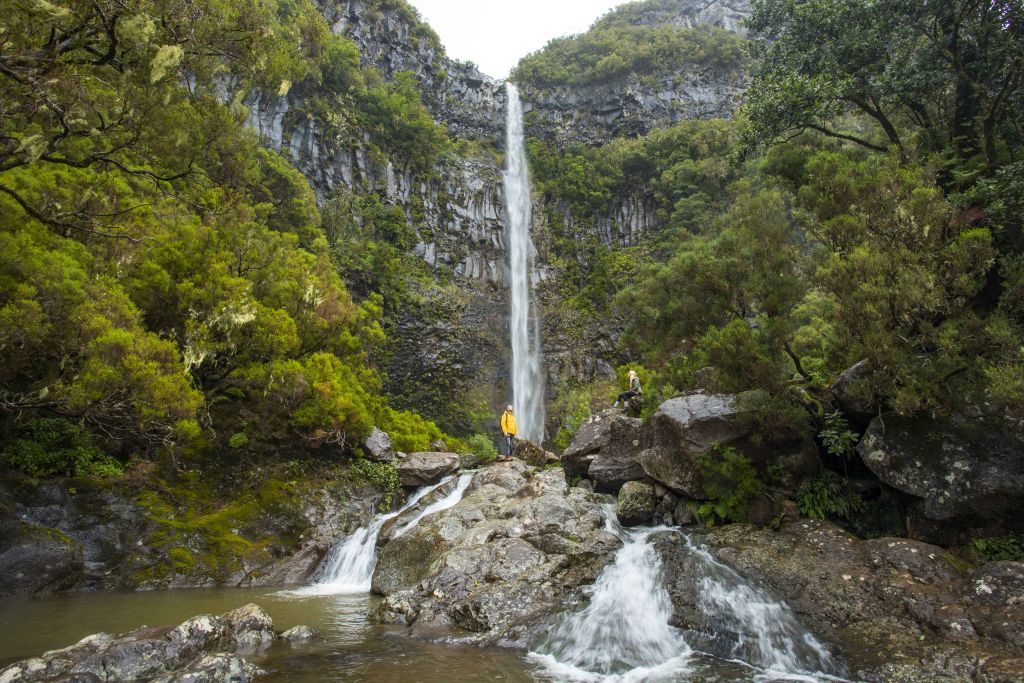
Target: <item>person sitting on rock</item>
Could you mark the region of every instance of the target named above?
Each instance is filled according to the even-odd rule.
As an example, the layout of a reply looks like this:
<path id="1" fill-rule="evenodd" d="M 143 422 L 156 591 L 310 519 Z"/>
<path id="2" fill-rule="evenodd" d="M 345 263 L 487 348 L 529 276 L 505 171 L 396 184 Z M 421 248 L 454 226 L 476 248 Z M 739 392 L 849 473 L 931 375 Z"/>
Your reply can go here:
<path id="1" fill-rule="evenodd" d="M 510 459 L 515 445 L 517 434 L 517 424 L 512 405 L 508 405 L 500 420 L 500 425 L 506 446 L 506 459 Z"/>
<path id="2" fill-rule="evenodd" d="M 642 395 L 642 391 L 637 372 L 631 369 L 628 374 L 630 385 L 628 390 L 619 394 L 612 408 L 618 408 L 621 402 L 624 408 L 628 407 L 628 402 L 634 397 Z"/>

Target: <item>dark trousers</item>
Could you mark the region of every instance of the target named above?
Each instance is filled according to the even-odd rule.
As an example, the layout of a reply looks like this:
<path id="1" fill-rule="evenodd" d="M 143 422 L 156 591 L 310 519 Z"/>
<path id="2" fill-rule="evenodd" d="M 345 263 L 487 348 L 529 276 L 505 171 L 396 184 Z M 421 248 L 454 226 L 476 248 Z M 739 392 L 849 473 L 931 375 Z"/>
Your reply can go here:
<path id="1" fill-rule="evenodd" d="M 505 434 L 506 450 L 506 455 L 511 457 L 516 441 L 516 436 L 511 434 Z"/>
<path id="2" fill-rule="evenodd" d="M 619 402 L 624 404 L 634 397 L 639 395 L 639 392 L 633 390 L 629 390 L 619 394 L 616 400 Z"/>

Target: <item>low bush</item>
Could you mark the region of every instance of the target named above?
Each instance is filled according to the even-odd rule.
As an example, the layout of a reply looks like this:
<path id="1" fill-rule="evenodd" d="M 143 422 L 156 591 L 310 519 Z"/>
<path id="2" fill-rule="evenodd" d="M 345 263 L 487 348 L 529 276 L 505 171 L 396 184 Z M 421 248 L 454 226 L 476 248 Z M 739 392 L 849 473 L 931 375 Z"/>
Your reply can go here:
<path id="1" fill-rule="evenodd" d="M 85 476 L 114 477 L 123 474 L 122 464 L 103 452 L 96 444 L 91 435 L 80 425 L 62 418 L 37 418 L 20 426 L 15 430 L 13 438 L 0 455 L 0 463 L 35 479 L 55 476 L 78 477 Z"/>
<path id="2" fill-rule="evenodd" d="M 692 510 L 699 521 L 709 526 L 719 522 L 737 522 L 744 521 L 751 501 L 764 492 L 764 485 L 748 458 L 734 449 L 716 444 L 713 449 L 701 457 L 698 464 L 699 471 L 703 480 L 703 487 L 709 501 L 694 506 Z"/>

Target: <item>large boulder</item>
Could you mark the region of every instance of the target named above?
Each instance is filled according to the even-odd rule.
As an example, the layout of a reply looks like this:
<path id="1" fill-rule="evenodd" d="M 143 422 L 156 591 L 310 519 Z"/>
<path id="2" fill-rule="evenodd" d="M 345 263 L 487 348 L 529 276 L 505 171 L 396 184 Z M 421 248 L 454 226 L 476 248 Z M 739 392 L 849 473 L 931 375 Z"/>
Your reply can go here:
<path id="1" fill-rule="evenodd" d="M 410 454 L 396 465 L 402 487 L 419 487 L 435 484 L 445 477 L 458 472 L 460 465 L 459 455 L 455 454 L 442 452 L 419 452 Z"/>
<path id="2" fill-rule="evenodd" d="M 456 626 L 471 632 L 470 641 L 526 647 L 571 591 L 594 580 L 621 542 L 604 529 L 602 504 L 608 499 L 569 486 L 559 470 L 539 470 L 518 460 L 486 467 L 474 475 L 461 501 L 451 508 L 424 518 L 418 525 L 381 547 L 372 582 L 373 590 L 386 596 L 371 616 L 380 622 L 412 625 L 414 633 L 432 633 L 435 629 Z"/>
<path id="3" fill-rule="evenodd" d="M 641 420 L 625 416 L 618 411 L 608 410 L 595 415 L 582 425 L 572 442 L 561 456 L 562 466 L 568 478 L 579 477 L 593 480 L 596 492 L 615 494 L 625 482 L 643 479 L 645 475 L 638 458 L 639 454 L 649 443 L 650 437 Z"/>
<path id="4" fill-rule="evenodd" d="M 0 525 L 0 560 L 0 595 L 40 593 L 70 587 L 82 579 L 83 568 L 83 546 L 58 529 L 39 526 L 14 519 L 8 519 Z"/>
<path id="5" fill-rule="evenodd" d="M 975 517 L 989 520 L 1003 516 L 1018 516 L 1024 509 L 1024 428 L 1009 419 L 960 415 L 944 419 L 934 419 L 886 414 L 872 420 L 856 449 L 868 468 L 884 483 L 921 501 L 916 509 L 925 520 L 943 522 L 959 517 Z"/>
<path id="6" fill-rule="evenodd" d="M 518 440 L 514 446 L 512 456 L 519 459 L 532 466 L 540 468 L 553 464 L 559 464 L 559 457 L 548 451 L 527 440 Z"/>
<path id="7" fill-rule="evenodd" d="M 830 391 L 833 402 L 845 415 L 852 418 L 860 424 L 865 425 L 879 412 L 880 405 L 863 381 L 869 375 L 869 367 L 867 361 L 862 360 L 841 373 L 831 384 Z"/>
<path id="8" fill-rule="evenodd" d="M 396 459 L 397 455 L 393 447 L 391 439 L 389 435 L 381 429 L 374 427 L 371 433 L 366 439 L 363 444 L 363 450 L 366 458 L 376 462 L 392 462 Z"/>
<path id="9" fill-rule="evenodd" d="M 703 530 L 686 543 L 675 534 L 660 534 L 654 541 L 661 556 L 666 588 L 674 606 L 673 625 L 699 632 L 708 630 L 707 620 L 718 618 L 706 603 L 709 595 L 705 578 L 711 574 L 702 546 L 715 558 L 738 571 L 741 578 L 764 587 L 790 607 L 800 622 L 838 649 L 848 662 L 852 680 L 877 682 L 898 680 L 913 683 L 968 680 L 1019 681 L 1024 662 L 1019 643 L 1023 629 L 1010 619 L 1018 618 L 1022 563 L 990 563 L 971 573 L 962 570 L 942 548 L 909 539 L 887 538 L 860 541 L 826 521 L 800 520 L 783 523 L 778 530 L 761 529 L 743 523 Z M 719 634 L 726 642 L 730 634 Z"/>
<path id="10" fill-rule="evenodd" d="M 149 680 L 165 682 L 184 681 L 195 683 L 230 681 L 244 683 L 265 672 L 230 651 L 238 649 L 249 651 L 263 648 L 278 639 L 270 617 L 257 605 L 249 604 L 220 616 L 202 615 L 190 618 L 176 627 L 143 627 L 119 636 L 101 633 L 88 636 L 72 646 L 15 663 L 0 671 L 1 681 L 130 681 Z"/>
<path id="11" fill-rule="evenodd" d="M 709 394 L 698 392 L 664 401 L 651 419 L 654 445 L 641 453 L 638 459 L 645 473 L 685 497 L 696 499 L 706 499 L 699 470 L 699 459 L 716 445 L 740 447 L 746 455 L 761 454 L 762 450 L 753 448 L 750 440 L 755 426 L 745 399 L 733 395 Z"/>
<path id="12" fill-rule="evenodd" d="M 651 521 L 657 505 L 654 488 L 651 484 L 631 480 L 623 485 L 618 494 L 616 506 L 616 515 L 619 522 L 625 526 L 634 526 Z"/>

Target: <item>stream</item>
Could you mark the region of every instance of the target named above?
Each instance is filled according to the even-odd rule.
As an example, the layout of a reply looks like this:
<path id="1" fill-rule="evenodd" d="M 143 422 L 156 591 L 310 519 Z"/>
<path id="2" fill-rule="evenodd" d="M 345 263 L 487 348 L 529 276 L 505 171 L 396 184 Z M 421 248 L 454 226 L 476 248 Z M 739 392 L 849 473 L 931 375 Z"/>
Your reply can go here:
<path id="1" fill-rule="evenodd" d="M 826 678 L 768 676 L 760 669 L 696 652 L 658 670 L 635 671 L 627 676 L 588 675 L 550 667 L 519 651 L 461 645 L 451 642 L 427 642 L 406 636 L 404 628 L 371 624 L 366 615 L 378 599 L 369 595 L 344 594 L 297 596 L 271 588 L 249 589 L 181 589 L 128 593 L 77 593 L 0 601 L 0 669 L 11 662 L 72 644 L 86 635 L 102 631 L 114 633 L 131 630 L 145 624 L 176 624 L 199 613 L 222 613 L 251 601 L 257 603 L 270 614 L 278 631 L 303 623 L 318 630 L 320 638 L 310 644 L 276 644 L 261 656 L 251 658 L 272 672 L 264 681 L 312 682 L 347 681 L 387 683 L 481 681 L 652 681 L 702 683 L 730 683 L 793 680 L 830 680 Z"/>
<path id="2" fill-rule="evenodd" d="M 439 634 L 432 641 L 408 637 L 405 627 L 374 625 L 367 617 L 379 599 L 368 592 L 377 558 L 377 539 L 387 522 L 398 517 L 392 536 L 402 535 L 426 518 L 459 504 L 472 478 L 471 472 L 416 491 L 398 510 L 377 515 L 369 524 L 337 542 L 322 563 L 317 582 L 299 589 L 180 589 L 127 593 L 74 593 L 0 601 L 0 666 L 74 643 L 96 632 L 121 633 L 145 625 L 175 625 L 197 614 L 220 614 L 252 601 L 267 610 L 279 632 L 301 623 L 316 628 L 320 637 L 307 644 L 278 643 L 250 658 L 271 672 L 266 681 L 371 681 L 378 682 L 537 681 L 719 683 L 790 681 L 839 681 L 842 670 L 816 638 L 800 626 L 788 608 L 679 534 L 679 541 L 699 558 L 706 623 L 697 631 L 683 631 L 670 625 L 672 606 L 661 577 L 661 564 L 649 538 L 668 527 L 624 528 L 616 522 L 613 505 L 605 508 L 606 529 L 624 543 L 577 603 L 566 608 L 529 652 L 459 644 L 459 633 Z"/>

